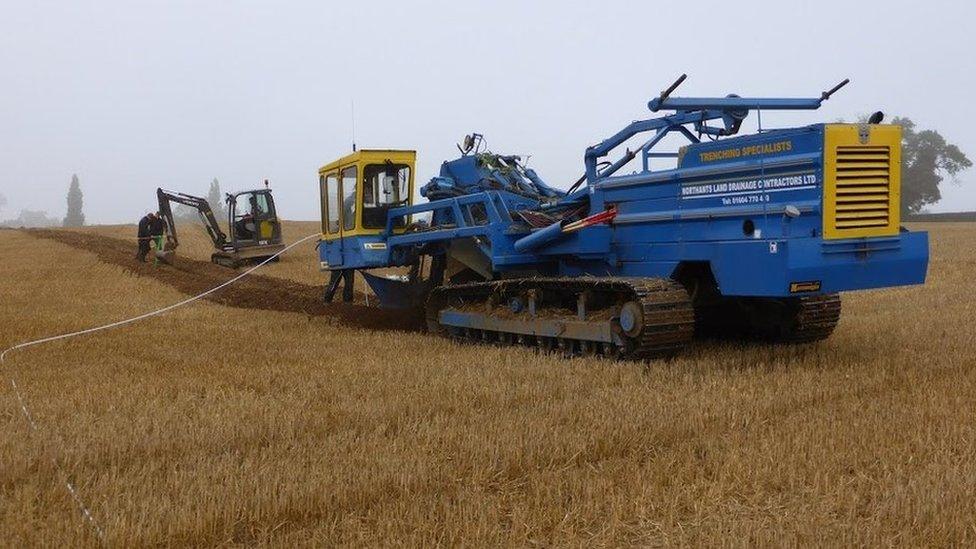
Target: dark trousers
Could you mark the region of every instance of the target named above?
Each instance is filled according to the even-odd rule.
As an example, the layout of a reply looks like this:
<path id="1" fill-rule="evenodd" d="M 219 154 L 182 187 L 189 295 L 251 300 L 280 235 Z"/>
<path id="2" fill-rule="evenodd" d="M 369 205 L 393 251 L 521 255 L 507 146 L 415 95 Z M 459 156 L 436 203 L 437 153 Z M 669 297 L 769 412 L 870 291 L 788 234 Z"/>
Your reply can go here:
<path id="1" fill-rule="evenodd" d="M 141 262 L 145 262 L 150 249 L 150 239 L 147 237 L 140 237 L 138 244 L 138 251 L 135 258 Z"/>
<path id="2" fill-rule="evenodd" d="M 330 276 L 330 280 L 325 290 L 323 298 L 326 303 L 332 301 L 340 283 L 343 283 L 343 289 L 342 298 L 343 302 L 349 303 L 353 301 L 354 281 L 355 270 L 351 269 L 342 269 L 338 270 L 332 270 Z"/>

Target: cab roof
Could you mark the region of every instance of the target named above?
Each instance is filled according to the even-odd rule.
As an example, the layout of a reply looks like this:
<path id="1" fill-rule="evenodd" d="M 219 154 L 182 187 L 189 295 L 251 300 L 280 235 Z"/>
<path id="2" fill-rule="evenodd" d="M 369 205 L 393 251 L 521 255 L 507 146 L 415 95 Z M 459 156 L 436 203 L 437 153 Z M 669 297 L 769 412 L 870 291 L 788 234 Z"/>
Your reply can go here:
<path id="1" fill-rule="evenodd" d="M 382 162 L 386 160 L 402 163 L 414 163 L 417 152 L 413 150 L 391 149 L 360 149 L 327 164 L 318 169 L 321 174 L 347 165 L 365 162 Z"/>

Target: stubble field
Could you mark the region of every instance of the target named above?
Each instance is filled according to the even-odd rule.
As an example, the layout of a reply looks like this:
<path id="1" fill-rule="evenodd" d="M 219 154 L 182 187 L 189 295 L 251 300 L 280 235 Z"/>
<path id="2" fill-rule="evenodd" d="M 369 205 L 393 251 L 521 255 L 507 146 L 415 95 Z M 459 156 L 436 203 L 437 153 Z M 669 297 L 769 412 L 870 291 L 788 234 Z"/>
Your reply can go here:
<path id="1" fill-rule="evenodd" d="M 678 359 L 642 364 L 544 356 L 525 349 L 459 345 L 423 334 L 412 321 L 366 308 L 363 293 L 355 306 L 325 306 L 316 301 L 323 281 L 309 241 L 260 272 L 264 277 L 155 318 L 114 330 L 12 352 L 3 365 L 0 410 L 0 545 L 98 545 L 100 539 L 63 483 L 70 479 L 108 545 L 537 545 L 749 545 L 820 544 L 973 545 L 976 536 L 976 224 L 948 223 L 911 227 L 931 231 L 932 257 L 926 286 L 845 295 L 842 321 L 830 340 L 796 347 L 699 341 Z M 87 228 L 74 233 L 0 230 L 0 347 L 118 320 L 174 303 L 233 276 L 231 271 L 189 262 L 210 256 L 202 231 L 184 229 L 181 267 L 131 265 L 133 226 Z M 288 223 L 289 242 L 316 231 L 316 223 Z M 10 380 L 18 386 L 37 429 L 26 418 Z M 272 298 L 255 297 L 262 288 L 272 288 Z"/>

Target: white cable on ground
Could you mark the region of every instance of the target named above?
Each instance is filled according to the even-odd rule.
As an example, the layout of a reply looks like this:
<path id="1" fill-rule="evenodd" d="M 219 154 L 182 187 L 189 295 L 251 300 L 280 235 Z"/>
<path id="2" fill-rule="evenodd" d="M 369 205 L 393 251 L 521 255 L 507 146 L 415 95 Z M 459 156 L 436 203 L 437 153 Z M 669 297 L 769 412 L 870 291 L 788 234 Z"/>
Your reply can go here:
<path id="1" fill-rule="evenodd" d="M 292 248 L 319 235 L 315 233 L 307 236 L 289 245 L 280 251 L 242 273 L 202 293 L 157 310 L 119 321 L 91 328 L 21 343 L 8 348 L 0 352 L 0 367 L 4 364 L 7 353 L 20 349 L 118 327 L 159 315 L 179 307 L 189 304 L 228 286 L 245 277 Z M 56 468 L 61 475 L 66 488 L 87 522 L 91 526 L 102 543 L 106 543 L 105 533 L 81 498 L 76 488 L 54 455 L 52 459 Z M 38 431 L 38 427 L 31 414 L 21 391 L 12 375 L 8 375 L 10 383 L 18 400 L 22 412 L 32 431 Z M 58 433 L 59 444 L 63 447 L 63 440 Z"/>

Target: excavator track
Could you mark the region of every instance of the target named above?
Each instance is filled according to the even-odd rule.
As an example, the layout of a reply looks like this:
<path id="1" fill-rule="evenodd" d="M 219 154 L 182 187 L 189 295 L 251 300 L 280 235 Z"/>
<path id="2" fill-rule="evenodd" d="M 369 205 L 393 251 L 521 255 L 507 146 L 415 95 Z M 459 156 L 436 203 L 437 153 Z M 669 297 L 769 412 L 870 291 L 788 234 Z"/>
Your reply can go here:
<path id="1" fill-rule="evenodd" d="M 522 344 L 569 355 L 597 355 L 636 360 L 671 356 L 685 348 L 694 335 L 694 314 L 691 301 L 684 287 L 669 279 L 524 278 L 473 283 L 438 287 L 431 292 L 426 309 L 428 327 L 431 332 L 460 340 L 508 345 Z"/>

